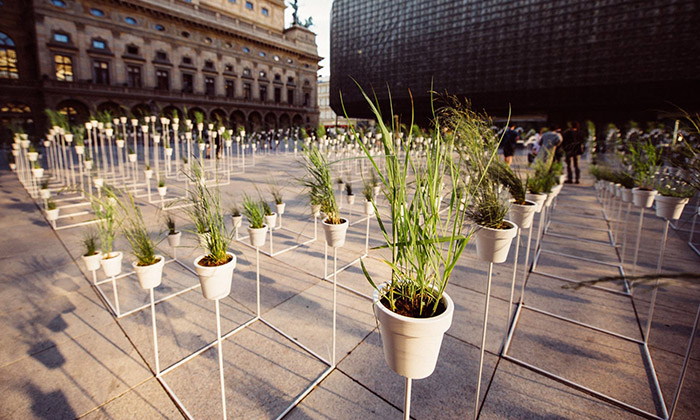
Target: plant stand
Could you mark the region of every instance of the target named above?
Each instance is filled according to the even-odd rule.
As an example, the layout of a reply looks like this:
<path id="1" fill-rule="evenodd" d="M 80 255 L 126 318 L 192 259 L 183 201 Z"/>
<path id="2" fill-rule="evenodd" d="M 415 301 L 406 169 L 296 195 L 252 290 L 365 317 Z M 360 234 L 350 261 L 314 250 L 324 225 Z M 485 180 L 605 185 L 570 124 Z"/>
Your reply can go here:
<path id="1" fill-rule="evenodd" d="M 688 242 L 689 247 L 697 254 L 700 255 L 700 249 L 697 248 L 693 242 L 694 235 L 697 218 L 700 213 L 700 204 L 699 204 L 692 219 L 692 223 Z"/>
<path id="2" fill-rule="evenodd" d="M 479 366 L 477 375 L 476 394 L 474 413 L 474 419 L 476 420 L 478 417 L 480 406 L 480 396 L 481 380 L 483 372 L 483 365 L 484 359 L 487 330 L 488 314 L 490 299 L 491 286 L 493 267 L 494 262 L 489 262 L 487 282 L 482 329 L 482 336 L 480 350 Z"/>
<path id="3" fill-rule="evenodd" d="M 638 226 L 637 233 L 635 251 L 633 261 L 632 276 L 635 276 L 637 267 L 639 250 L 640 247 L 641 237 L 643 226 L 643 221 L 644 217 L 645 209 L 644 207 L 640 207 L 640 213 Z"/>
<path id="4" fill-rule="evenodd" d="M 306 233 L 296 231 L 289 228 L 280 226 L 275 230 L 284 230 L 295 234 L 299 237 L 303 237 L 307 238 L 305 241 L 294 244 L 280 250 L 274 251 L 273 238 L 273 227 L 269 228 L 270 241 L 269 252 L 261 250 L 262 253 L 270 257 L 274 257 L 301 247 L 311 244 L 317 240 L 317 217 L 314 215 L 314 235 L 312 236 L 305 234 Z M 237 231 L 235 239 L 252 248 L 254 247 L 247 241 L 249 237 L 248 235 L 239 237 Z"/>

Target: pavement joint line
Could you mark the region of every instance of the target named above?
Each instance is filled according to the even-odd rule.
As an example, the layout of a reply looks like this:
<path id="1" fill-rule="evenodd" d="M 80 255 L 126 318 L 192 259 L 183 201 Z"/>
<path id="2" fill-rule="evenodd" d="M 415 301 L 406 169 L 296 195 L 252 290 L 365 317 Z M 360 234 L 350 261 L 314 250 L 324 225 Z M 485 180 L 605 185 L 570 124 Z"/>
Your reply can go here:
<path id="1" fill-rule="evenodd" d="M 124 390 L 123 392 L 94 407 L 86 412 L 76 417 L 76 420 L 84 417 L 98 410 L 112 402 L 120 398 L 133 391 L 140 386 L 155 378 L 148 377 L 144 379 L 140 382 L 129 388 Z"/>

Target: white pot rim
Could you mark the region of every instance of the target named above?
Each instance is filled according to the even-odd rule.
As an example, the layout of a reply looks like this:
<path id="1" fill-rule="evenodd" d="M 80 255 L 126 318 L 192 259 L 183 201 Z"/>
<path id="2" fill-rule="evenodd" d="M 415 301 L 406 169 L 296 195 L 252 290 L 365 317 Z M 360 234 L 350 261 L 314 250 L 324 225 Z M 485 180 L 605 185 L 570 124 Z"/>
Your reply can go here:
<path id="1" fill-rule="evenodd" d="M 132 267 L 133 267 L 135 271 L 142 270 L 146 270 L 150 268 L 153 268 L 164 265 L 165 261 L 165 258 L 161 255 L 156 253 L 153 257 L 159 260 L 155 263 L 148 265 L 142 266 L 144 265 L 138 265 L 138 261 L 133 261 L 132 263 Z"/>
<path id="2" fill-rule="evenodd" d="M 378 290 L 373 290 L 373 304 L 377 306 L 381 310 L 400 321 L 426 325 L 427 324 L 436 323 L 447 317 L 450 317 L 454 310 L 454 302 L 446 291 L 442 293 L 442 298 L 445 304 L 446 308 L 444 312 L 436 316 L 425 318 L 417 318 L 405 316 L 394 312 L 381 303 L 379 292 Z M 390 285 L 387 283 L 383 283 L 378 286 L 382 290 Z"/>
<path id="3" fill-rule="evenodd" d="M 341 226 L 348 223 L 348 220 L 342 217 L 340 218 L 342 222 L 339 224 L 334 224 L 326 222 L 327 218 L 323 220 L 322 219 L 322 224 L 332 227 L 333 226 Z"/>
<path id="4" fill-rule="evenodd" d="M 232 257 L 232 259 L 226 263 L 220 265 L 214 266 L 206 266 L 199 264 L 199 261 L 208 256 L 210 254 L 203 254 L 199 256 L 194 259 L 194 265 L 205 269 L 216 269 L 216 268 L 225 266 L 232 263 L 236 264 L 236 257 L 232 252 L 228 251 L 227 250 L 226 254 Z"/>
<path id="5" fill-rule="evenodd" d="M 512 230 L 514 231 L 515 230 L 517 226 L 512 222 L 508 220 L 503 220 L 503 222 L 509 224 L 510 227 L 505 229 L 501 229 L 491 228 L 477 224 L 480 230 L 481 229 L 482 229 L 494 232 L 507 232 Z"/>

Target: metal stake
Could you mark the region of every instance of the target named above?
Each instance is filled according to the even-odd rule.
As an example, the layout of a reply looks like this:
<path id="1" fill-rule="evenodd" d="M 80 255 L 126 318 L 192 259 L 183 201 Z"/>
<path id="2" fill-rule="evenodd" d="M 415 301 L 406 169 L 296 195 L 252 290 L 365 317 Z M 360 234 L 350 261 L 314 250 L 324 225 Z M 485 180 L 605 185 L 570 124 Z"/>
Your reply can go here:
<path id="1" fill-rule="evenodd" d="M 477 378 L 476 395 L 474 414 L 474 419 L 478 418 L 479 409 L 481 380 L 483 371 L 483 367 L 485 348 L 487 331 L 488 313 L 490 298 L 491 283 L 493 267 L 493 262 L 489 262 L 487 285 L 485 300 L 484 314 L 482 330 L 482 338 L 480 352 L 480 358 Z"/>

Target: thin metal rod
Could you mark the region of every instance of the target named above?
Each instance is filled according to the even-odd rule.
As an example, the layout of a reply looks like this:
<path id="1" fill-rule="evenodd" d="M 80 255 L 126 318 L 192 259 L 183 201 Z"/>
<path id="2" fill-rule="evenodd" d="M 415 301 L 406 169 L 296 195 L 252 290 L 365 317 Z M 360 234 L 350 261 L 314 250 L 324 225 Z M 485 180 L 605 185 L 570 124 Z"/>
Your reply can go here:
<path id="1" fill-rule="evenodd" d="M 644 338 L 645 343 L 648 343 L 652 324 L 658 290 L 659 279 L 657 278 L 654 283 L 654 287 L 652 293 L 649 310 L 645 331 Z M 656 274 L 659 275 L 661 273 L 665 251 L 666 244 L 669 225 L 669 220 L 667 217 L 664 225 L 664 229 L 661 246 L 659 253 L 659 256 L 656 269 Z"/>
<path id="2" fill-rule="evenodd" d="M 493 262 L 489 262 L 487 285 L 485 299 L 483 322 L 482 329 L 482 337 L 480 351 L 480 358 L 477 378 L 475 406 L 474 413 L 474 419 L 478 418 L 480 399 L 481 378 L 482 378 L 485 349 L 487 331 L 488 313 L 490 299 L 491 283 L 493 268 Z"/>
<path id="3" fill-rule="evenodd" d="M 653 382 L 658 401 L 661 408 L 663 417 L 668 419 L 668 413 L 665 401 L 657 375 L 653 360 L 648 347 L 646 343 L 642 343 L 642 347 L 644 350 L 644 355 L 649 366 L 649 370 L 652 377 Z"/>
<path id="4" fill-rule="evenodd" d="M 673 419 L 685 378 L 695 337 L 697 332 L 698 324 L 700 317 L 700 305 L 698 305 L 698 310 L 697 310 L 694 324 L 689 340 L 681 372 L 674 396 L 669 417 L 669 420 Z"/>
<path id="5" fill-rule="evenodd" d="M 404 411 L 403 420 L 410 420 L 411 393 L 412 389 L 412 378 L 405 378 L 405 390 L 404 407 Z"/>
<path id="6" fill-rule="evenodd" d="M 635 276 L 637 267 L 639 249 L 640 245 L 642 231 L 645 208 L 640 206 L 640 214 L 638 228 L 637 232 L 636 245 L 634 259 L 633 263 L 632 276 Z"/>
<path id="7" fill-rule="evenodd" d="M 523 273 L 523 277 L 519 302 L 523 302 L 525 286 L 528 274 L 529 268 L 528 263 L 529 265 L 529 259 L 530 251 L 532 240 L 533 222 L 530 226 L 528 234 L 526 253 Z"/>
<path id="8" fill-rule="evenodd" d="M 610 263 L 588 258 L 575 255 L 566 254 L 550 250 L 542 249 L 539 253 L 545 253 L 564 257 L 579 260 L 597 264 L 609 266 L 614 267 L 619 267 L 620 265 L 616 263 Z"/>
<path id="9" fill-rule="evenodd" d="M 223 353 L 221 333 L 220 308 L 219 303 L 219 299 L 215 300 L 215 304 L 217 323 L 217 337 L 218 357 L 220 376 L 221 395 L 222 405 L 222 416 L 224 420 L 228 419 L 227 418 L 227 412 L 226 403 L 225 386 L 223 364 Z"/>
<path id="10" fill-rule="evenodd" d="M 505 331 L 507 331 L 509 326 L 511 322 L 512 306 L 513 305 L 515 285 L 517 272 L 519 251 L 520 243 L 521 230 L 518 226 L 517 229 L 515 255 L 513 266 L 513 271 L 512 278 L 510 295 L 506 320 L 506 327 Z"/>
<path id="11" fill-rule="evenodd" d="M 117 289 L 117 286 L 115 276 L 112 276 L 111 282 L 112 282 L 114 294 L 115 302 L 116 316 L 118 317 L 121 315 Z"/>
<path id="12" fill-rule="evenodd" d="M 299 395 L 295 399 L 275 420 L 281 420 L 305 398 L 313 389 L 331 373 L 334 369 L 333 367 L 329 367 Z"/>
<path id="13" fill-rule="evenodd" d="M 625 258 L 627 242 L 627 236 L 629 216 L 630 211 L 631 207 L 631 202 L 628 202 L 627 205 L 625 220 L 623 238 L 623 244 L 621 250 L 620 256 L 621 266 L 624 266 L 624 262 Z"/>
<path id="14" fill-rule="evenodd" d="M 333 286 L 333 296 L 332 331 L 332 353 L 331 357 L 332 367 L 336 366 L 336 333 L 337 311 L 337 248 L 335 247 L 333 248 L 334 256 L 334 263 Z"/>
<path id="15" fill-rule="evenodd" d="M 257 316 L 260 317 L 261 315 L 260 290 L 260 279 L 259 256 L 259 249 L 260 248 L 256 247 L 256 294 Z"/>
<path id="16" fill-rule="evenodd" d="M 158 346 L 156 323 L 155 305 L 154 296 L 154 292 L 153 288 L 149 288 L 150 299 L 151 313 L 153 332 L 154 352 L 155 364 L 156 376 L 160 375 L 159 355 Z"/>

